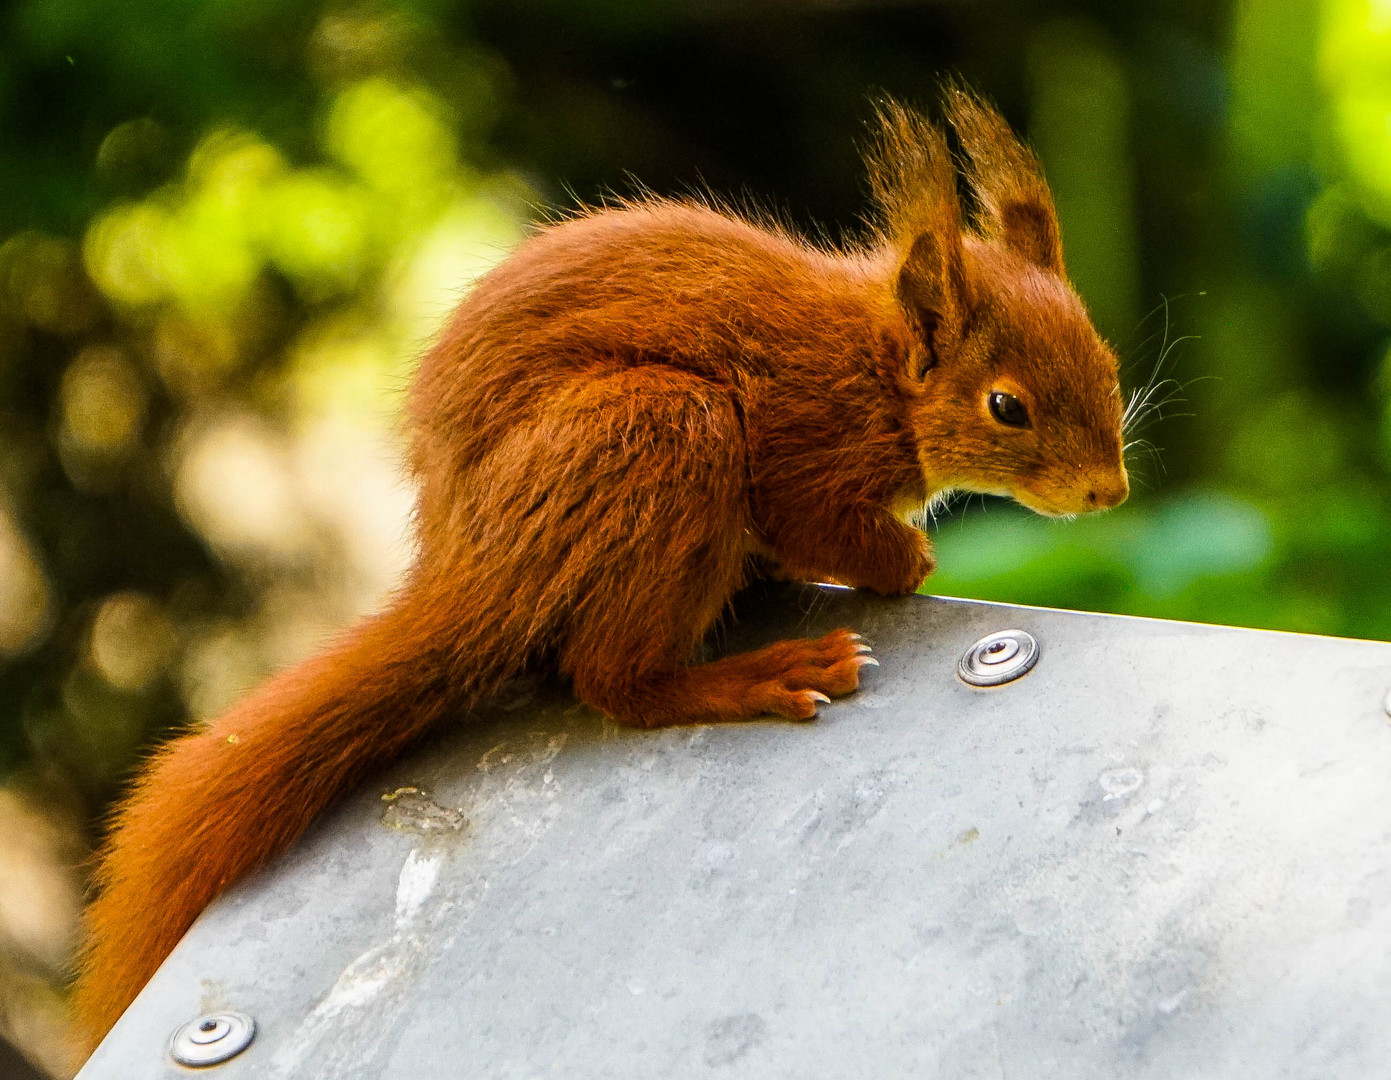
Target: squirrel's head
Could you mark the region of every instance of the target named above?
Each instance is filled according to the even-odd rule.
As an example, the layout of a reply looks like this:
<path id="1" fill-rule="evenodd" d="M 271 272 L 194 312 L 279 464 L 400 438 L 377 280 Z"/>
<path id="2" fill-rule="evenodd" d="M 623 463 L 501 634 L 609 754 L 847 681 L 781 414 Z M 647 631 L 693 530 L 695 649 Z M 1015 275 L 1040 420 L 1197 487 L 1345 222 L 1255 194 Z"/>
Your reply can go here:
<path id="1" fill-rule="evenodd" d="M 913 331 L 901 370 L 894 373 L 909 404 L 909 418 L 929 492 L 953 489 L 1011 496 L 1029 508 L 1047 515 L 1069 515 L 1115 507 L 1129 494 L 1122 444 L 1122 404 L 1116 356 L 1096 332 L 1080 299 L 1065 278 L 1056 212 L 1035 157 L 1016 140 L 1000 115 L 967 90 L 954 87 L 947 92 L 947 114 L 966 158 L 964 173 L 979 209 L 971 227 L 964 223 L 957 195 L 957 173 L 942 129 L 892 103 L 882 109 L 883 129 L 870 172 L 884 217 L 885 239 L 894 255 L 892 289 Z"/>

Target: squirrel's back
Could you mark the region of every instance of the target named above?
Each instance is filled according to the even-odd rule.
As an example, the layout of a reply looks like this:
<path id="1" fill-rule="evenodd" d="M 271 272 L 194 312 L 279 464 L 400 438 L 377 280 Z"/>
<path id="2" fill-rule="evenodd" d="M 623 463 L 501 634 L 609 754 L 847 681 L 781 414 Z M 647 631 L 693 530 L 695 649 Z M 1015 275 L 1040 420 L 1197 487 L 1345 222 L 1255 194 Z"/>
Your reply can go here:
<path id="1" fill-rule="evenodd" d="M 874 370 L 890 338 L 907 336 L 907 327 L 885 284 L 884 254 L 868 250 L 833 251 L 809 245 L 781 228 L 692 203 L 653 199 L 586 213 L 542 228 L 474 286 L 423 360 L 407 407 L 413 430 L 412 468 L 421 484 L 442 493 L 421 498 L 422 507 L 467 505 L 471 472 L 508 442 L 541 401 L 562 398 L 596 374 L 647 365 L 686 373 L 726 388 L 747 411 L 769 396 L 825 402 L 828 426 L 835 408 L 856 410 L 867 420 L 883 410 L 885 386 Z"/>

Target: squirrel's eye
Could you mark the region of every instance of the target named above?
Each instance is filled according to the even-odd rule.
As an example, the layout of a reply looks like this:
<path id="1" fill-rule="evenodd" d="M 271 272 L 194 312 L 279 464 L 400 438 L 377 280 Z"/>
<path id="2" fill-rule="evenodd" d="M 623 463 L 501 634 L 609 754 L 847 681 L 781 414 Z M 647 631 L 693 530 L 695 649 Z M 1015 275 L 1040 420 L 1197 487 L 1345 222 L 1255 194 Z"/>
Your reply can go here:
<path id="1" fill-rule="evenodd" d="M 995 419 L 1005 425 L 1016 427 L 1028 427 L 1030 422 L 1027 410 L 1021 401 L 1013 395 L 998 391 L 990 392 L 988 400 L 989 410 Z"/>

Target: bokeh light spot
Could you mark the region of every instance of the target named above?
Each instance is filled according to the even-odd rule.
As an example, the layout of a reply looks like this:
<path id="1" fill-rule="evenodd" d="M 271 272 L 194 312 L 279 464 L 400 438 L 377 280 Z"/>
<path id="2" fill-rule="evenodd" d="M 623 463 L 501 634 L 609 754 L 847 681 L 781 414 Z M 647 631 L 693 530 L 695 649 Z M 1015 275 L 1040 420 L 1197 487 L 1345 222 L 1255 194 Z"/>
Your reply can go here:
<path id="1" fill-rule="evenodd" d="M 154 303 L 166 292 L 161 268 L 169 225 L 169 214 L 161 207 L 147 202 L 117 206 L 98 217 L 86 232 L 83 248 L 84 261 L 89 274 L 104 294 L 119 304 L 135 307 Z"/>
<path id="2" fill-rule="evenodd" d="M 354 287 L 366 269 L 370 202 L 365 192 L 325 171 L 299 171 L 284 178 L 268 190 L 264 234 L 271 260 L 313 300 L 319 300 Z"/>
<path id="3" fill-rule="evenodd" d="M 98 316 L 90 286 L 83 275 L 75 247 L 70 241 L 28 230 L 13 236 L 0 247 L 0 294 L 24 320 L 42 329 L 57 333 L 74 334 L 88 329 Z"/>
<path id="4" fill-rule="evenodd" d="M 160 607 L 149 597 L 136 592 L 121 592 L 108 597 L 102 602 L 92 622 L 89 639 L 89 656 L 96 670 L 113 687 L 127 692 L 147 689 L 168 665 L 175 647 L 175 636 L 172 624 Z"/>
<path id="5" fill-rule="evenodd" d="M 83 349 L 64 372 L 59 395 L 63 436 L 83 452 L 114 457 L 128 452 L 138 439 L 146 405 L 146 394 L 139 375 L 118 349 L 110 346 L 94 345 Z"/>
<path id="6" fill-rule="evenodd" d="M 397 201 L 412 204 L 436 202 L 451 183 L 458 167 L 455 140 L 437 100 L 424 92 L 404 89 L 382 78 L 372 78 L 348 88 L 336 98 L 329 115 L 326 141 L 329 152 L 380 193 L 392 195 Z"/>
<path id="7" fill-rule="evenodd" d="M 13 657 L 32 649 L 42 640 L 48 630 L 52 612 L 51 588 L 31 545 L 4 508 L 0 505 L 0 657 Z"/>
<path id="8" fill-rule="evenodd" d="M 286 558 L 304 550 L 308 540 L 308 528 L 293 486 L 281 440 L 261 423 L 247 416 L 225 416 L 186 437 L 184 449 L 177 463 L 175 487 L 178 506 L 190 524 L 218 550 L 243 557 Z"/>

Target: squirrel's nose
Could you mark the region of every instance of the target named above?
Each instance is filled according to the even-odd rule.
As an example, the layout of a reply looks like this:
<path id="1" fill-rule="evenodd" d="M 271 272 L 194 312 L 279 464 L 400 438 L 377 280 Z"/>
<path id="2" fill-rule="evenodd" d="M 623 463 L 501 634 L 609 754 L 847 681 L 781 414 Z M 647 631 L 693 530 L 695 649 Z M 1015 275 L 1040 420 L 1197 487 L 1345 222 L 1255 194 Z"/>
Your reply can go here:
<path id="1" fill-rule="evenodd" d="M 1123 469 L 1109 475 L 1092 477 L 1086 494 L 1086 499 L 1089 505 L 1098 509 L 1115 507 L 1121 504 L 1127 498 L 1129 490 L 1128 477 Z"/>

